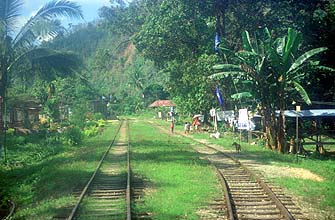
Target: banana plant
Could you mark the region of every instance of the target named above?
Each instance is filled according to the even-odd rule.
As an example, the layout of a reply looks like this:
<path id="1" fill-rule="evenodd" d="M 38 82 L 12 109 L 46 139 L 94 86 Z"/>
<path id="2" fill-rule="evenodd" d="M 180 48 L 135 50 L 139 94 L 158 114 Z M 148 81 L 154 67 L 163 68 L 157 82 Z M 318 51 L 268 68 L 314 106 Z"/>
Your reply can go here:
<path id="1" fill-rule="evenodd" d="M 248 32 L 244 31 L 242 35 L 243 49 L 245 50 L 235 53 L 224 48 L 221 50 L 235 58 L 235 64 L 220 64 L 213 67 L 214 70 L 221 71 L 211 75 L 210 78 L 220 79 L 229 76 L 237 77 L 242 76 L 253 82 L 253 86 L 249 88 L 251 93 L 261 102 L 259 104 L 263 112 L 265 128 L 267 135 L 268 146 L 276 149 L 282 153 L 285 149 L 284 143 L 285 141 L 285 120 L 284 111 L 286 107 L 286 100 L 292 99 L 297 100 L 297 97 L 291 97 L 295 94 L 299 94 L 300 98 L 307 104 L 311 104 L 308 94 L 301 84 L 301 82 L 304 78 L 306 69 L 323 70 L 329 70 L 333 71 L 333 69 L 319 65 L 319 62 L 309 62 L 314 57 L 328 49 L 324 47 L 317 48 L 308 51 L 299 56 L 298 54 L 302 39 L 302 34 L 293 29 L 289 28 L 286 36 L 273 40 L 268 29 L 265 28 L 260 39 L 251 40 Z M 275 110 L 280 110 L 280 115 L 278 121 L 275 117 Z M 297 93 L 291 93 L 293 89 Z"/>

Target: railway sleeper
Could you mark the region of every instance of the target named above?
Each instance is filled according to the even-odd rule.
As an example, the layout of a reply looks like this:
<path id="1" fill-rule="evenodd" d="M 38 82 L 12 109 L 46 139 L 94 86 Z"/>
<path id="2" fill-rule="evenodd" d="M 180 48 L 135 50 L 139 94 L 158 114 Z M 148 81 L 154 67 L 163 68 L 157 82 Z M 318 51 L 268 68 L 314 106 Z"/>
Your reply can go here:
<path id="1" fill-rule="evenodd" d="M 231 194 L 236 196 L 247 197 L 260 197 L 265 196 L 269 197 L 268 196 L 264 191 L 260 190 L 243 190 L 237 189 L 239 190 L 230 190 Z"/>
<path id="2" fill-rule="evenodd" d="M 255 191 L 262 190 L 262 187 L 258 185 L 244 185 L 230 184 L 229 187 L 231 190 L 241 190 L 246 191 L 244 190 Z"/>
<path id="3" fill-rule="evenodd" d="M 261 217 L 255 216 L 254 217 L 250 216 L 245 217 L 243 216 L 239 216 L 239 218 L 237 219 L 242 220 L 284 220 L 286 219 L 282 216 L 276 216 L 278 217 L 270 216 L 259 216 Z"/>
<path id="4" fill-rule="evenodd" d="M 233 194 L 232 198 L 235 200 L 242 201 L 251 201 L 260 200 L 265 201 L 263 200 L 268 200 L 268 197 L 266 196 L 258 197 L 260 196 L 254 197 L 238 196 L 234 196 Z"/>
<path id="5" fill-rule="evenodd" d="M 254 201 L 256 202 L 252 201 L 254 202 L 242 201 L 236 201 L 234 202 L 235 206 L 243 206 L 241 207 L 246 206 L 244 207 L 251 206 L 262 206 L 275 205 L 273 201 L 269 200 L 270 201 Z"/>
<path id="6" fill-rule="evenodd" d="M 277 207 L 273 204 L 271 205 L 255 205 L 243 206 L 239 206 L 237 205 L 234 207 L 238 208 L 242 208 L 250 210 L 256 210 L 271 211 L 276 209 Z"/>
<path id="7" fill-rule="evenodd" d="M 89 195 L 92 196 L 106 195 L 113 196 L 124 196 L 125 192 L 126 191 L 119 191 L 115 192 L 111 191 L 106 191 L 102 192 L 90 192 Z"/>

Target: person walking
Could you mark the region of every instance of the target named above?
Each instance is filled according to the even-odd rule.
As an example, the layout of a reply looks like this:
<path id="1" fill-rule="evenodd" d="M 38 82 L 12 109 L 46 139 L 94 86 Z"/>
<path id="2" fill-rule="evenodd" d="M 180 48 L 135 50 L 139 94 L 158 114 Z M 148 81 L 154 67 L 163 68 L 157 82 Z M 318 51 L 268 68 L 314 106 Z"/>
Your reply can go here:
<path id="1" fill-rule="evenodd" d="M 186 122 L 184 126 L 184 134 L 189 134 L 190 128 L 190 123 L 188 122 Z"/>
<path id="2" fill-rule="evenodd" d="M 174 122 L 175 121 L 171 120 L 170 127 L 170 132 L 171 134 L 174 133 Z"/>

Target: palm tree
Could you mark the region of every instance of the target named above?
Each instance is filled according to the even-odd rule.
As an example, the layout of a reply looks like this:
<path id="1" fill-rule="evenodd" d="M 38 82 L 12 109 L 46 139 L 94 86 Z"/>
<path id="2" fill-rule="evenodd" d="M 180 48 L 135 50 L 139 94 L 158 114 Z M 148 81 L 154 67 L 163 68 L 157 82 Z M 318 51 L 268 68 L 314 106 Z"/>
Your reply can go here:
<path id="1" fill-rule="evenodd" d="M 291 97 L 295 94 L 299 94 L 302 100 L 309 104 L 311 103 L 308 94 L 300 83 L 304 78 L 306 69 L 324 69 L 331 70 L 327 67 L 320 66 L 318 62 L 309 62 L 310 58 L 326 50 L 324 47 L 313 49 L 306 52 L 297 57 L 298 50 L 302 40 L 301 33 L 289 28 L 286 36 L 273 40 L 267 28 L 265 27 L 262 40 L 257 40 L 252 44 L 248 33 L 246 30 L 242 36 L 244 50 L 234 53 L 229 50 L 222 48 L 226 54 L 235 57 L 235 64 L 222 64 L 214 66 L 214 69 L 223 71 L 209 76 L 212 78 L 221 78 L 229 76 L 241 77 L 252 82 L 252 86 L 249 88 L 252 95 L 258 99 L 260 108 L 263 118 L 264 131 L 266 135 L 267 146 L 277 150 L 281 152 L 285 151 L 285 118 L 284 111 L 288 100 L 297 99 L 297 97 Z M 280 114 L 277 118 L 275 110 L 280 110 Z M 293 89 L 297 93 L 292 93 Z"/>
<path id="2" fill-rule="evenodd" d="M 5 109 L 6 91 L 9 85 L 9 77 L 13 77 L 20 72 L 20 67 L 27 64 L 38 63 L 42 65 L 47 66 L 52 69 L 59 67 L 64 69 L 68 68 L 64 65 L 57 65 L 63 61 L 69 61 L 69 57 L 65 54 L 58 53 L 41 47 L 39 46 L 42 39 L 46 37 L 55 37 L 60 31 L 64 31 L 57 25 L 53 25 L 55 17 L 64 16 L 72 18 L 83 18 L 81 7 L 75 3 L 65 0 L 53 0 L 46 4 L 20 28 L 18 32 L 15 30 L 20 13 L 20 9 L 24 2 L 23 0 L 1 0 L 0 3 L 0 128 L 3 128 L 3 117 Z"/>

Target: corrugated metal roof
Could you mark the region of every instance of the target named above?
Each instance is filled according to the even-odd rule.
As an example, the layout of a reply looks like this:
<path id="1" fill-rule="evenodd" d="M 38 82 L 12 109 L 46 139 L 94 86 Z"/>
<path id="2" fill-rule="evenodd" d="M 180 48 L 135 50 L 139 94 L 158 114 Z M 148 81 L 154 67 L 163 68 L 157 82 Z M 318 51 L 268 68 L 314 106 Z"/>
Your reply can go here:
<path id="1" fill-rule="evenodd" d="M 299 112 L 298 113 L 298 117 L 335 117 L 335 109 L 317 109 L 315 110 L 302 110 Z M 285 112 L 285 116 L 288 117 L 296 117 L 296 111 L 294 110 L 286 110 Z M 279 115 L 279 110 L 278 113 Z"/>

